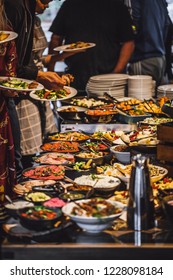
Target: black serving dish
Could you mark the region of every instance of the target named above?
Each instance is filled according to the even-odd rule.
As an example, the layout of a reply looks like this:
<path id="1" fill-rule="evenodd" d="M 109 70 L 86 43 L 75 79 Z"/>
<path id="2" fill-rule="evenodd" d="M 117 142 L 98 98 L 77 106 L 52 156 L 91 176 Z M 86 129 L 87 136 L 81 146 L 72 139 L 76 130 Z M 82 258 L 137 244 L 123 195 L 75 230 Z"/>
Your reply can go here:
<path id="1" fill-rule="evenodd" d="M 33 191 L 35 190 L 31 191 L 25 194 L 24 197 L 24 198 L 26 201 L 34 203 L 36 205 L 40 205 L 45 202 L 52 198 L 52 194 L 47 192 L 41 191 Z"/>
<path id="2" fill-rule="evenodd" d="M 82 107 L 86 109 L 90 109 L 106 105 L 111 103 L 111 102 L 106 100 L 100 99 L 96 97 L 92 97 L 90 98 L 87 96 L 76 96 L 70 99 L 62 100 L 62 104 L 67 105 Z M 94 101 L 93 105 L 89 106 L 84 102 L 83 101 L 84 99 L 88 101 L 89 100 L 94 100 Z M 82 101 L 82 104 L 78 103 L 81 101 Z M 95 102 L 96 100 L 97 102 L 97 103 Z"/>
<path id="3" fill-rule="evenodd" d="M 57 109 L 58 114 L 61 119 L 66 120 L 74 120 L 78 121 L 79 120 L 83 120 L 85 115 L 84 113 L 86 109 L 87 108 L 77 106 L 69 105 L 67 106 L 63 106 Z M 75 111 L 72 111 L 73 110 Z"/>
<path id="4" fill-rule="evenodd" d="M 158 195 L 160 199 L 163 199 L 163 197 L 173 195 L 173 189 L 159 189 L 158 187 Z"/>
<path id="5" fill-rule="evenodd" d="M 63 200 L 68 202 L 73 201 L 84 199 L 86 198 L 86 195 L 84 193 L 77 191 L 70 191 L 63 193 L 59 195 L 59 198 Z"/>
<path id="6" fill-rule="evenodd" d="M 39 209 L 37 205 L 36 207 L 24 208 L 20 210 L 18 210 L 18 217 L 20 221 L 21 225 L 29 229 L 38 231 L 45 230 L 53 228 L 55 223 L 59 220 L 62 214 L 61 209 L 59 208 L 55 208 L 53 209 L 48 207 L 40 206 L 39 205 L 40 209 L 48 209 L 48 210 L 53 212 L 57 214 L 56 215 L 54 218 L 50 218 L 42 219 L 43 218 L 34 219 L 23 216 L 28 210 L 32 211 L 38 209 Z"/>
<path id="7" fill-rule="evenodd" d="M 22 173 L 23 177 L 38 180 L 51 180 L 58 181 L 63 179 L 65 174 L 65 169 L 63 165 L 58 165 L 52 164 L 50 165 L 38 165 L 24 169 Z M 61 174 L 58 173 L 61 171 Z M 40 177 L 39 175 L 40 173 Z M 53 177 L 54 175 L 54 179 Z"/>
<path id="8" fill-rule="evenodd" d="M 53 165 L 51 164 L 60 165 L 70 165 L 74 164 L 75 160 L 73 155 L 69 153 L 65 153 L 49 152 L 42 152 L 38 155 L 33 157 L 34 162 L 39 165 Z M 54 161 L 52 164 L 51 159 L 52 157 Z"/>
<path id="9" fill-rule="evenodd" d="M 173 117 L 173 110 L 172 99 L 171 102 L 170 100 L 168 104 L 167 102 L 163 104 L 162 109 L 163 112 L 171 117 Z"/>
<path id="10" fill-rule="evenodd" d="M 94 157 L 96 158 L 88 156 L 87 158 L 85 157 L 80 156 L 81 153 L 79 153 L 75 154 L 75 157 L 76 161 L 83 161 L 87 162 L 88 160 L 92 159 L 93 164 L 98 165 L 104 165 L 105 163 L 109 163 L 111 160 L 113 156 L 110 152 L 104 152 L 103 151 L 102 156 Z M 82 153 L 90 154 L 90 152 L 84 152 Z"/>
<path id="11" fill-rule="evenodd" d="M 94 194 L 94 188 L 91 186 L 87 185 L 83 185 L 75 184 L 75 183 L 67 187 L 67 191 L 70 192 L 79 192 L 87 196 L 87 198 L 88 198 Z"/>
<path id="12" fill-rule="evenodd" d="M 90 139 L 86 141 L 85 142 L 80 144 L 79 148 L 86 151 L 88 150 L 89 151 L 93 151 L 93 150 L 97 152 L 98 151 L 105 151 L 103 152 L 109 151 L 109 147 L 111 146 L 107 143 L 106 144 L 106 139 L 103 143 L 102 140 L 92 139 Z"/>
<path id="13" fill-rule="evenodd" d="M 111 112 L 111 110 L 109 114 L 102 114 L 104 113 L 97 114 L 91 113 L 95 110 L 91 110 L 89 109 L 87 110 L 86 110 L 84 114 L 87 119 L 89 123 L 111 123 L 112 121 L 115 122 L 118 114 L 118 112 Z M 104 110 L 100 110 L 100 111 L 104 112 Z M 98 110 L 100 109 L 96 109 Z"/>
<path id="14" fill-rule="evenodd" d="M 73 222 L 68 219 L 68 221 L 65 217 L 61 216 L 59 220 L 54 224 L 52 228 L 48 229 L 40 230 L 36 230 L 24 227 L 20 222 L 19 219 L 9 218 L 3 225 L 3 229 L 4 231 L 7 235 L 9 240 L 11 239 L 13 243 L 16 239 L 17 242 L 22 242 L 26 243 L 34 241 L 39 242 L 53 242 L 61 240 L 61 239 L 63 235 L 62 231 L 68 227 L 72 225 Z"/>
<path id="15" fill-rule="evenodd" d="M 118 115 L 118 120 L 120 123 L 131 124 L 136 124 L 141 121 L 142 121 L 146 118 L 151 117 L 151 114 L 147 114 L 147 113 L 143 115 L 136 115 L 134 116 L 126 114 L 126 111 L 124 114 L 120 112 Z"/>
<path id="16" fill-rule="evenodd" d="M 58 195 L 63 192 L 64 189 L 63 188 L 60 184 L 54 184 L 56 185 L 40 186 L 35 186 L 31 189 L 35 192 L 42 192 L 47 193 L 52 195 L 50 196 L 54 196 Z"/>

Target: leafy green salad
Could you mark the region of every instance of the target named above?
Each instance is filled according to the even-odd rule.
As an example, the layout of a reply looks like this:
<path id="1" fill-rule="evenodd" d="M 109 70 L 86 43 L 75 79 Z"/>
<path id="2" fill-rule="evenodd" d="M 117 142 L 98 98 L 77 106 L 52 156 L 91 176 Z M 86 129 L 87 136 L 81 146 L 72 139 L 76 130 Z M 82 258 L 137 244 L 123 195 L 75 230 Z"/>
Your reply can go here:
<path id="1" fill-rule="evenodd" d="M 44 89 L 35 91 L 35 94 L 41 99 L 48 99 L 55 100 L 59 98 L 63 98 L 67 97 L 70 93 L 71 92 L 67 89 L 63 88 L 63 89 L 56 90 L 52 90 Z"/>
<path id="2" fill-rule="evenodd" d="M 28 81 L 30 82 L 17 78 L 9 78 L 11 77 L 7 78 L 2 80 L 0 80 L 0 85 L 7 88 L 20 90 L 31 89 L 36 88 L 38 85 L 39 84 L 35 81 Z"/>

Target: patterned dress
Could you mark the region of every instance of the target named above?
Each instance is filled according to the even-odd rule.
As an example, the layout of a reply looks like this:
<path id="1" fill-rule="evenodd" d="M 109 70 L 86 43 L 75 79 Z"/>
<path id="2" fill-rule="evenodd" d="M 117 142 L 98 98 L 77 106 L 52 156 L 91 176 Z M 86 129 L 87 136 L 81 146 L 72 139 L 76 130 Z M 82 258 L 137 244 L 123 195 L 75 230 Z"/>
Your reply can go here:
<path id="1" fill-rule="evenodd" d="M 16 182 L 15 160 L 13 139 L 9 117 L 6 105 L 5 91 L 0 91 L 0 210 L 2 210 L 2 203 L 4 200 L 4 194 L 12 195 L 12 188 Z M 0 44 L 0 76 L 15 76 L 16 58 L 17 60 L 16 53 L 15 44 L 12 40 L 11 42 Z M 0 211 L 0 221 L 5 217 L 2 211 Z"/>

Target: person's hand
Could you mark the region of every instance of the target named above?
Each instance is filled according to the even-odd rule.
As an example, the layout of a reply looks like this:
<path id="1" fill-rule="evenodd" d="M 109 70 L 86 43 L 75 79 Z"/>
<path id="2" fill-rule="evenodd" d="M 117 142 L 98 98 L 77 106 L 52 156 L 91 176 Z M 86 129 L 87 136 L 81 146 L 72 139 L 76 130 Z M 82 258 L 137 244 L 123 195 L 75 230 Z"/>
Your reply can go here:
<path id="1" fill-rule="evenodd" d="M 61 88 L 65 85 L 65 83 L 57 73 L 49 71 L 47 72 L 40 71 L 38 72 L 37 81 L 43 85 L 44 85 L 45 88 L 52 90 L 57 90 Z"/>
<path id="2" fill-rule="evenodd" d="M 65 85 L 70 86 L 70 83 L 74 81 L 74 76 L 70 74 L 65 74 L 61 76 L 61 78 L 65 84 Z"/>

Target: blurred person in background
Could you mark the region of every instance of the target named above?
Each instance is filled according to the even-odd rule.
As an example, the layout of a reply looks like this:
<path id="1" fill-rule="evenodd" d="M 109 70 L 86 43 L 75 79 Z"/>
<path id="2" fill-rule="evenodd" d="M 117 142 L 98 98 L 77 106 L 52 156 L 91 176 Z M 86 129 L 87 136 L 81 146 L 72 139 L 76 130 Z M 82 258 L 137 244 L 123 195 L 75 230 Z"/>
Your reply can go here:
<path id="1" fill-rule="evenodd" d="M 49 48 L 49 53 L 52 53 L 54 48 L 63 44 L 70 44 L 78 41 L 96 43 L 95 47 L 88 49 L 84 52 L 65 59 L 67 66 L 66 72 L 72 74 L 74 77 L 74 82 L 72 86 L 79 90 L 84 91 L 89 78 L 94 75 L 109 73 L 121 73 L 126 70 L 126 66 L 134 50 L 133 33 L 131 22 L 131 19 L 126 6 L 119 0 L 115 1 L 116 0 L 66 0 L 62 5 L 53 22 L 49 30 L 52 32 L 51 42 Z M 48 67 L 49 70 L 54 70 L 55 63 L 51 62 Z"/>
<path id="2" fill-rule="evenodd" d="M 165 56 L 166 52 L 165 45 L 169 23 L 169 19 L 167 7 L 167 4 L 165 0 L 131 0 L 131 8 L 131 14 L 136 28 L 135 45 L 135 49 L 130 62 L 129 70 L 129 74 L 134 75 L 150 75 L 156 82 L 156 86 L 160 85 L 164 79 L 166 66 L 166 60 Z"/>
<path id="3" fill-rule="evenodd" d="M 166 54 L 165 53 L 166 61 L 165 78 L 165 84 L 167 80 L 167 83 L 173 83 L 173 79 L 172 64 L 173 60 L 172 51 L 173 33 L 173 23 L 170 17 L 169 18 L 169 23 L 168 27 L 167 34 L 165 42 L 165 46 Z"/>

